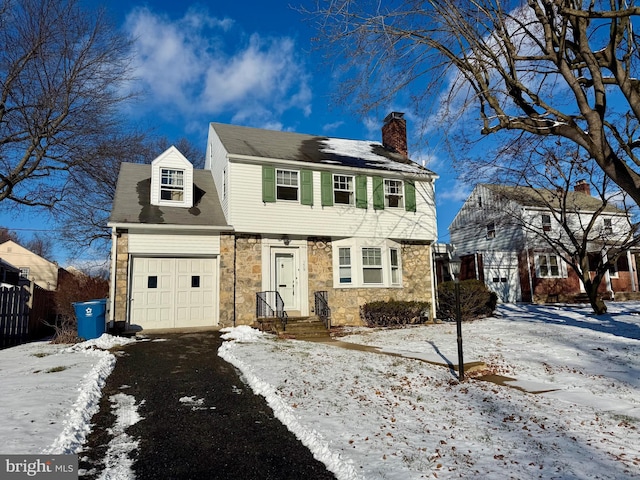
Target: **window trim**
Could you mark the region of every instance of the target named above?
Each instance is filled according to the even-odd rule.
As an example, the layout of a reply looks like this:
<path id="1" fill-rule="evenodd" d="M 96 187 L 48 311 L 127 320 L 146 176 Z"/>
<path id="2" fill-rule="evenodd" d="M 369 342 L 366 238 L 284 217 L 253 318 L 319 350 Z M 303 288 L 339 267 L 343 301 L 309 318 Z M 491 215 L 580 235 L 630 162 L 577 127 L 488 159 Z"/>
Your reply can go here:
<path id="1" fill-rule="evenodd" d="M 403 269 L 401 244 L 392 240 L 381 240 L 350 238 L 333 241 L 332 250 L 333 280 L 334 288 L 401 288 L 403 284 Z M 341 266 L 340 249 L 350 249 L 351 283 L 341 283 L 341 275 L 340 270 Z M 380 266 L 370 265 L 364 265 L 363 252 L 366 248 L 379 249 Z M 381 269 L 381 283 L 364 283 L 365 269 Z M 392 265 L 392 250 L 397 251 L 397 267 Z M 397 270 L 395 283 L 392 269 Z"/>
<path id="2" fill-rule="evenodd" d="M 333 173 L 332 176 L 332 193 L 333 205 L 346 205 L 351 206 L 355 205 L 355 175 L 337 174 Z M 347 182 L 347 187 L 350 179 L 350 189 L 336 188 L 337 177 L 343 177 Z M 339 202 L 336 197 L 336 193 L 347 193 L 349 196 L 349 203 Z"/>
<path id="3" fill-rule="evenodd" d="M 496 229 L 495 222 L 491 222 L 486 225 L 486 238 L 488 239 L 492 239 L 496 238 Z"/>
<path id="4" fill-rule="evenodd" d="M 388 178 L 384 178 L 384 204 L 385 208 L 392 208 L 405 209 L 405 183 L 402 179 Z M 399 183 L 399 188 L 400 194 L 396 195 L 389 192 L 389 187 L 391 183 Z M 399 197 L 398 205 L 392 207 L 389 200 L 391 196 Z"/>
<path id="5" fill-rule="evenodd" d="M 558 254 L 550 252 L 536 252 L 535 255 L 535 265 L 536 277 L 540 279 L 565 278 L 566 277 L 563 264 L 562 258 Z M 558 274 L 556 275 L 548 274 L 554 266 L 551 266 L 551 259 L 553 256 L 556 260 L 557 264 Z M 540 261 L 541 256 L 545 258 L 545 266 L 547 269 L 547 275 L 542 275 L 542 269 L 543 265 Z"/>
<path id="6" fill-rule="evenodd" d="M 184 203 L 186 194 L 185 187 L 185 169 L 166 167 L 160 167 L 160 186 L 159 199 L 161 202 L 180 203 Z M 181 198 L 177 199 L 171 198 L 163 198 L 163 193 L 167 192 L 171 197 L 175 193 L 179 193 Z"/>
<path id="7" fill-rule="evenodd" d="M 300 201 L 300 175 L 298 170 L 289 169 L 281 168 L 275 168 L 275 195 L 276 201 L 292 202 L 299 203 Z M 295 174 L 288 177 L 292 179 L 294 175 L 297 182 L 295 186 L 289 184 L 289 185 L 279 182 L 279 173 Z M 296 195 L 296 199 L 282 198 L 279 195 L 279 190 L 281 187 L 284 188 L 295 189 Z"/>

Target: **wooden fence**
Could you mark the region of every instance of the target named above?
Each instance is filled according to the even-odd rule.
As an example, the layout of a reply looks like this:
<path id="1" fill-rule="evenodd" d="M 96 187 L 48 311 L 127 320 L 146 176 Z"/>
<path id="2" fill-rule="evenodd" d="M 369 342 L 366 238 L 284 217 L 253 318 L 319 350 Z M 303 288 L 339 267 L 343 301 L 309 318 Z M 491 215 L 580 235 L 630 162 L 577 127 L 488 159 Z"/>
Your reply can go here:
<path id="1" fill-rule="evenodd" d="M 51 329 L 44 322 L 55 318 L 53 303 L 53 293 L 31 283 L 31 285 L 16 286 L 8 288 L 4 287 L 0 288 L 0 348 L 4 348 L 44 337 L 51 333 Z"/>

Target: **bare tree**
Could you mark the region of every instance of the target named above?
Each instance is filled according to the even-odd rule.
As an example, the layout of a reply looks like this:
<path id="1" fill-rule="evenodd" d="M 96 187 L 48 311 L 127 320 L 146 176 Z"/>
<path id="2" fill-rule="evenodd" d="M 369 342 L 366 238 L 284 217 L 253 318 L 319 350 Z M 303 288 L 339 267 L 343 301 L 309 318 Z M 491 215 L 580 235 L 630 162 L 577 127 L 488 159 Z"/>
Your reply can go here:
<path id="1" fill-rule="evenodd" d="M 576 150 L 566 150 L 560 144 L 527 157 L 511 159 L 511 167 L 494 172 L 498 185 L 486 185 L 492 197 L 483 199 L 483 205 L 476 205 L 477 213 L 467 212 L 466 223 L 472 216 L 484 223 L 489 219 L 502 229 L 516 227 L 514 231 L 523 232 L 522 236 L 513 235 L 519 240 L 521 249 L 543 249 L 555 253 L 577 275 L 596 315 L 606 313 L 607 308 L 599 293 L 599 288 L 607 273 L 616 269 L 619 259 L 626 260 L 627 252 L 640 243 L 637 208 L 627 195 L 620 191 L 593 161 L 582 159 Z"/>
<path id="2" fill-rule="evenodd" d="M 563 138 L 572 142 L 639 205 L 640 201 L 640 164 L 638 132 L 640 113 L 640 91 L 637 76 L 640 58 L 633 22 L 640 13 L 634 1 L 529 0 L 525 1 L 475 0 L 400 0 L 391 2 L 343 0 L 316 1 L 316 9 L 305 12 L 315 17 L 320 32 L 319 43 L 348 75 L 343 81 L 341 92 L 365 112 L 398 100 L 412 102 L 431 128 L 436 119 L 447 118 L 447 130 L 469 132 L 473 130 L 483 135 L 511 131 L 526 139 L 530 136 Z"/>
<path id="3" fill-rule="evenodd" d="M 25 242 L 24 246 L 29 250 L 34 253 L 50 261 L 53 258 L 54 242 L 51 237 L 47 236 L 39 232 L 35 233 L 31 239 Z"/>
<path id="4" fill-rule="evenodd" d="M 104 13 L 83 10 L 77 0 L 0 0 L 0 200 L 10 200 L 23 205 L 51 207 L 62 199 L 68 191 L 67 172 L 93 155 L 109 133 L 120 125 L 116 113 L 118 106 L 129 97 L 123 85 L 129 80 L 129 40 L 118 32 L 107 20 Z"/>

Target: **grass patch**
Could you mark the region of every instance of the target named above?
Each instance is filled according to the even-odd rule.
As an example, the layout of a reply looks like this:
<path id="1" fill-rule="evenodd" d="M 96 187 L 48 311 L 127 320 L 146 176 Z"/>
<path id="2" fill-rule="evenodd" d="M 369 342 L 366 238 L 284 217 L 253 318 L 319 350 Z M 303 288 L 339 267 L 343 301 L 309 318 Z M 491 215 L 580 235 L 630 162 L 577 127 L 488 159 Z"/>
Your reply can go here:
<path id="1" fill-rule="evenodd" d="M 40 352 L 39 353 L 35 353 L 31 355 L 38 358 L 42 358 L 51 355 L 50 353 Z"/>

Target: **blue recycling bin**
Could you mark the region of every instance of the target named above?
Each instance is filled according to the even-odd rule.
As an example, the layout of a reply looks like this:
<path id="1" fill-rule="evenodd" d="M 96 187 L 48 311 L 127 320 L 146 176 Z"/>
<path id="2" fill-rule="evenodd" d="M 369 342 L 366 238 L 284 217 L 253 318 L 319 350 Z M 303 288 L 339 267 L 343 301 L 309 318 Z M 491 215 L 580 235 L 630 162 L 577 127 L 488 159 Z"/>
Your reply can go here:
<path id="1" fill-rule="evenodd" d="M 77 320 L 77 326 L 78 336 L 86 340 L 98 338 L 106 331 L 106 305 L 107 299 L 99 299 L 83 302 L 72 303 Z"/>

